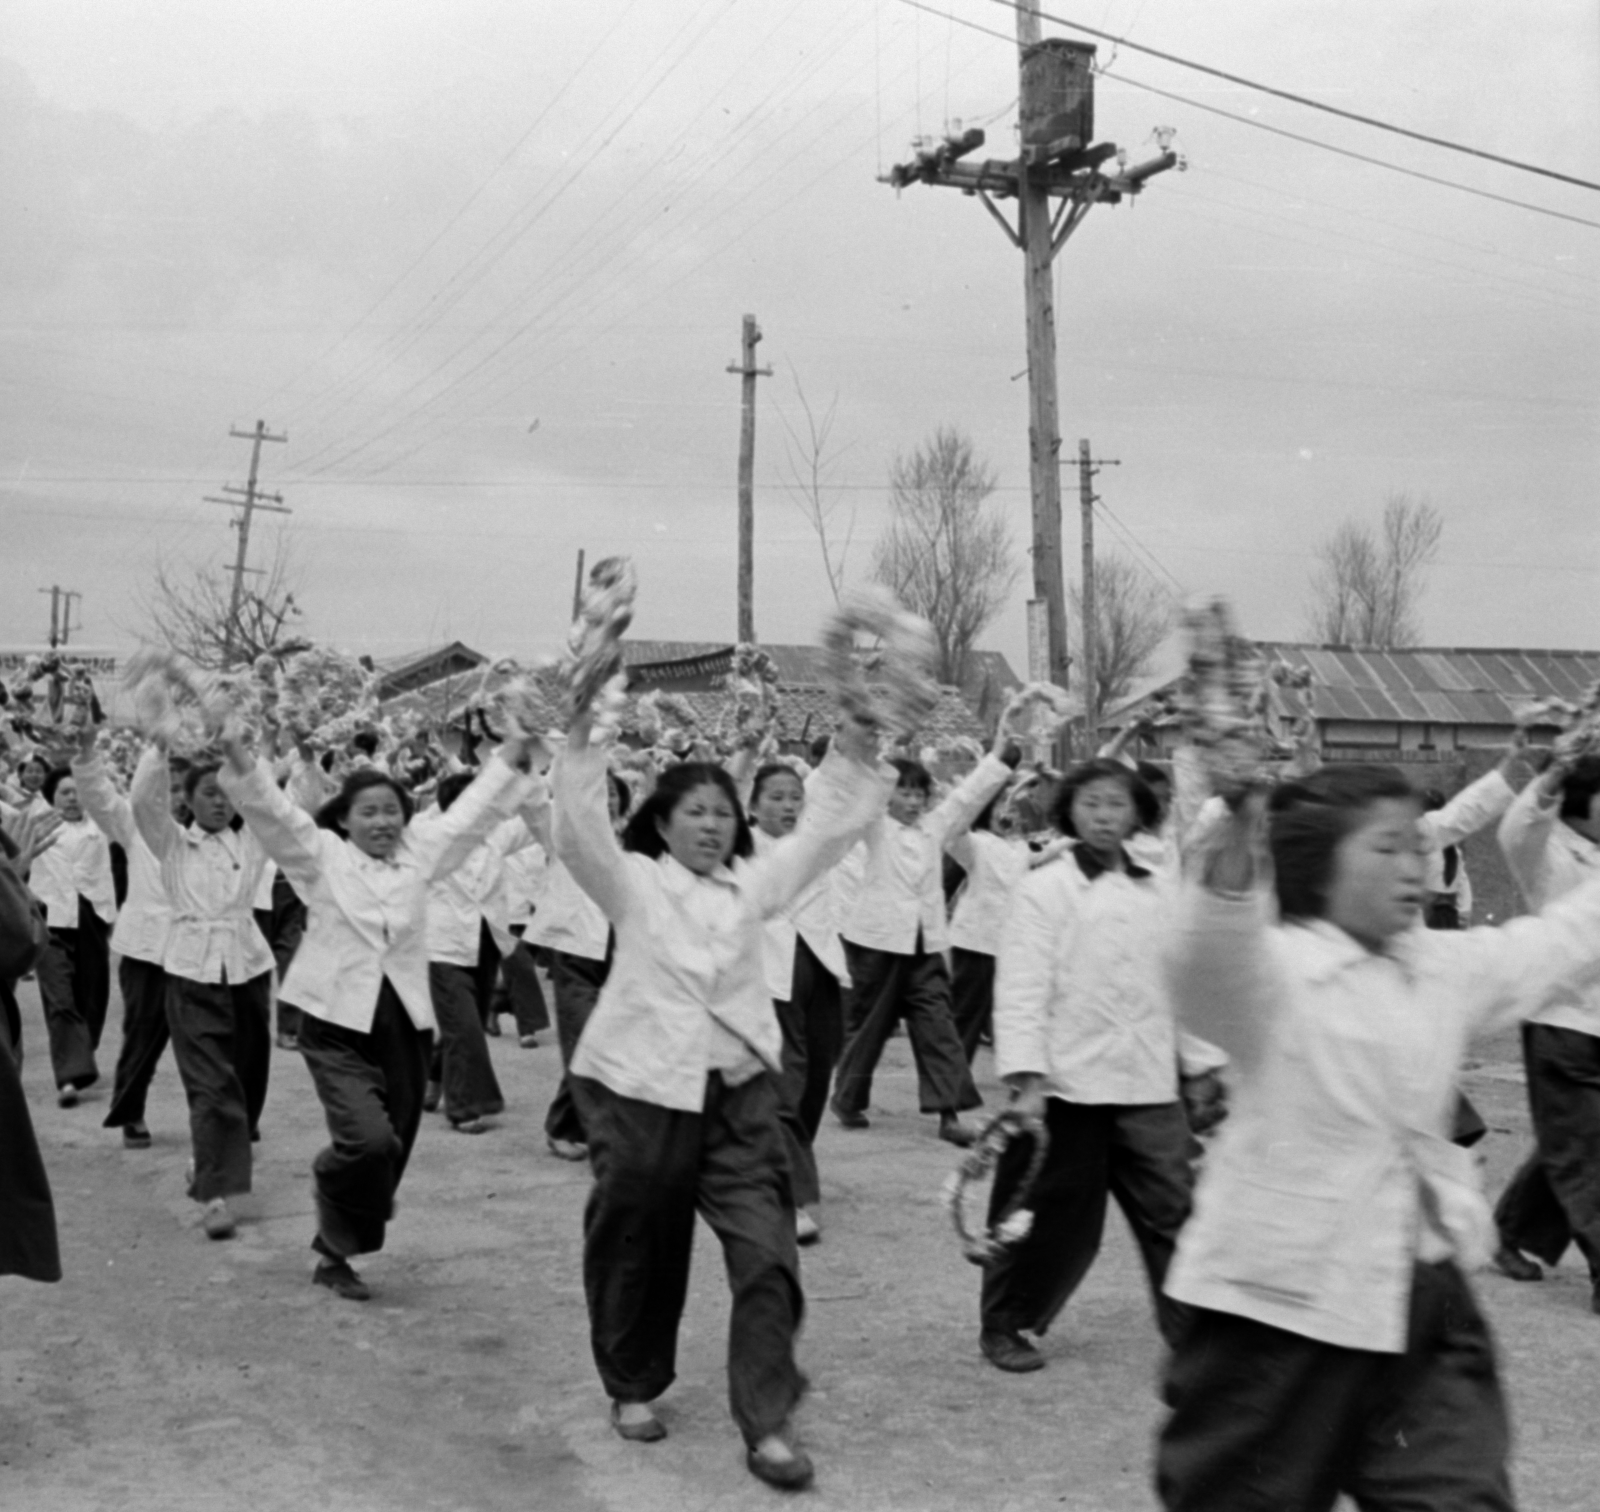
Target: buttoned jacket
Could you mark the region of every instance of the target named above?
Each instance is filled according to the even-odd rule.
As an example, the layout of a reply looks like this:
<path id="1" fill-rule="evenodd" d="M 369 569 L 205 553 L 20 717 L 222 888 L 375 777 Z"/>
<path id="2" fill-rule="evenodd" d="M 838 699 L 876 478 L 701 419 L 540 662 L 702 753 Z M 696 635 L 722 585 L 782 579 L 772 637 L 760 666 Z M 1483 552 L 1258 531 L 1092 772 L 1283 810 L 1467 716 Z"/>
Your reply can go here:
<path id="1" fill-rule="evenodd" d="M 737 860 L 707 876 L 692 872 L 665 852 L 659 859 L 622 851 L 608 819 L 604 753 L 567 748 L 553 770 L 555 853 L 616 929 L 613 965 L 570 1065 L 575 1074 L 596 1079 L 620 1095 L 687 1112 L 702 1108 L 709 1069 L 726 1067 L 740 1075 L 720 1042 L 730 1037 L 743 1047 L 744 1074 L 780 1068 L 781 1035 L 763 972 L 763 921 L 782 911 L 811 881 L 835 863 L 882 811 L 892 789 L 893 769 L 874 769 L 832 751 L 819 769 L 797 829 L 762 856 Z"/>
<path id="2" fill-rule="evenodd" d="M 830 868 L 810 881 L 783 911 L 766 921 L 764 929 L 763 962 L 767 991 L 777 1001 L 788 1001 L 792 993 L 796 940 L 803 939 L 821 964 L 843 986 L 849 986 L 849 974 L 838 930 L 838 868 Z M 766 856 L 780 843 L 779 839 L 757 829 L 751 830 L 756 856 Z"/>
<path id="3" fill-rule="evenodd" d="M 428 981 L 427 906 L 429 884 L 450 872 L 520 803 L 525 791 L 517 773 L 495 756 L 435 826 L 420 836 L 408 828 L 391 858 L 370 857 L 337 832 L 323 828 L 279 791 L 264 763 L 241 775 L 225 767 L 220 779 L 226 792 L 307 905 L 307 929 L 281 989 L 283 998 L 312 1016 L 361 1033 L 370 1033 L 383 979 L 388 978 L 417 1029 L 436 1028 Z"/>
<path id="4" fill-rule="evenodd" d="M 1012 896 L 1033 865 L 1033 855 L 1023 840 L 1010 840 L 989 831 L 968 831 L 953 836 L 945 850 L 967 873 L 949 920 L 949 942 L 952 947 L 993 956 L 998 953 L 1000 939 L 1008 918 Z"/>
<path id="5" fill-rule="evenodd" d="M 79 898 L 85 899 L 99 918 L 110 925 L 117 915 L 108 837 L 91 818 L 62 823 L 51 846 L 33 861 L 29 882 L 34 895 L 44 904 L 49 928 L 76 930 L 80 923 Z"/>
<path id="6" fill-rule="evenodd" d="M 844 939 L 856 945 L 908 956 L 916 951 L 920 932 L 922 949 L 931 953 L 945 949 L 949 938 L 942 882 L 942 854 L 953 837 L 965 830 L 1010 777 L 1010 769 L 994 755 L 986 756 L 938 805 L 911 825 L 900 824 L 885 815 L 869 827 L 859 848 L 848 857 L 841 871 L 841 931 Z"/>
<path id="7" fill-rule="evenodd" d="M 1536 912 L 1600 875 L 1600 847 L 1558 819 L 1559 794 L 1544 802 L 1535 783 L 1528 785 L 1504 816 L 1497 837 L 1513 876 L 1528 906 Z M 1558 985 L 1531 1021 L 1600 1037 L 1600 983 L 1582 985 L 1565 980 Z"/>
<path id="8" fill-rule="evenodd" d="M 84 810 L 109 838 L 122 846 L 128 859 L 128 879 L 126 895 L 111 936 L 111 948 L 122 956 L 160 966 L 164 960 L 172 908 L 162 885 L 160 862 L 138 832 L 129 798 L 117 790 L 102 760 L 97 756 L 87 761 L 74 760 L 72 770 Z M 147 749 L 140 758 L 140 766 L 159 760 L 154 748 Z"/>
<path id="9" fill-rule="evenodd" d="M 1590 884 L 1552 904 L 1543 916 L 1459 932 L 1411 928 L 1375 953 L 1329 923 L 1274 925 L 1265 897 L 1228 898 L 1190 890 L 1167 961 L 1179 1021 L 1231 1055 L 1230 1114 L 1210 1150 L 1165 1289 L 1179 1301 L 1242 1316 L 1339 1347 L 1387 1352 L 1404 1350 L 1413 1263 L 1452 1257 L 1468 1267 L 1486 1260 L 1494 1233 L 1471 1154 L 1451 1142 L 1457 1076 L 1470 1039 L 1503 1028 L 1536 1009 L 1563 980 L 1593 979 L 1600 954 L 1600 885 Z"/>
<path id="10" fill-rule="evenodd" d="M 511 908 L 507 884 L 507 864 L 511 856 L 535 843 L 534 835 L 522 818 L 516 816 L 497 825 L 457 868 L 431 885 L 427 912 L 430 961 L 474 967 L 479 959 L 481 928 L 486 923 L 502 955 L 513 951 L 518 940 L 509 931 Z M 449 815 L 433 810 L 414 819 L 412 829 L 419 835 L 426 835 Z"/>

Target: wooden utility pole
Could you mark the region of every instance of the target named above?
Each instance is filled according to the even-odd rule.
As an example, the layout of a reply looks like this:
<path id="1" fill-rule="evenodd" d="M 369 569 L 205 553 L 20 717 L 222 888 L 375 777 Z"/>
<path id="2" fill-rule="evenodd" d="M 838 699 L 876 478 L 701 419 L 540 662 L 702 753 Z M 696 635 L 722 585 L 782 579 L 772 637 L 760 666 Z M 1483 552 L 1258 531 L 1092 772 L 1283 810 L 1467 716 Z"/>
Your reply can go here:
<path id="1" fill-rule="evenodd" d="M 1094 535 L 1094 506 L 1097 501 L 1091 481 L 1101 467 L 1120 465 L 1118 460 L 1092 458 L 1089 440 L 1080 438 L 1078 457 L 1081 537 L 1081 608 L 1082 612 L 1081 651 L 1085 714 L 1086 751 L 1091 754 L 1098 745 L 1099 687 L 1097 672 L 1098 648 L 1098 629 Z"/>
<path id="2" fill-rule="evenodd" d="M 584 581 L 585 549 L 580 547 L 577 554 L 572 617 L 575 622 L 581 613 Z"/>
<path id="3" fill-rule="evenodd" d="M 1017 159 L 963 161 L 985 143 L 985 133 L 974 128 L 930 146 L 919 141 L 914 161 L 896 166 L 881 180 L 899 189 L 918 182 L 956 188 L 978 199 L 1023 256 L 1029 387 L 1034 602 L 1043 606 L 1049 680 L 1067 687 L 1069 663 L 1063 565 L 1056 354 L 1051 267 L 1054 259 L 1094 203 L 1114 204 L 1140 192 L 1147 178 L 1180 164 L 1177 154 L 1164 148 L 1157 158 L 1132 168 L 1121 166 L 1119 150 L 1112 143 L 1093 144 L 1093 45 L 1057 38 L 1042 41 L 1038 0 L 1022 0 L 1016 7 L 1019 50 L 1021 145 Z M 1009 198 L 1018 202 L 1017 226 L 1012 226 L 995 202 Z M 1109 174 L 1100 170 L 1112 158 L 1120 164 Z"/>
<path id="4" fill-rule="evenodd" d="M 754 315 L 746 314 L 743 318 L 742 361 L 727 366 L 727 371 L 742 376 L 742 405 L 738 484 L 738 642 L 751 643 L 756 640 L 753 612 L 753 466 L 755 429 L 756 378 L 773 375 L 771 367 L 759 368 L 755 365 L 755 347 L 763 337 Z"/>
<path id="5" fill-rule="evenodd" d="M 82 594 L 77 591 L 63 589 L 56 585 L 46 588 L 39 588 L 38 592 L 49 595 L 51 599 L 51 611 L 49 637 L 49 645 L 52 649 L 70 644 L 72 604 L 75 599 L 81 602 Z"/>
<path id="6" fill-rule="evenodd" d="M 288 436 L 268 433 L 263 420 L 258 420 L 254 431 L 246 432 L 230 427 L 230 437 L 253 440 L 247 484 L 243 489 L 233 485 L 222 485 L 223 494 L 236 497 L 205 496 L 204 501 L 241 509 L 240 517 L 230 522 L 237 530 L 239 538 L 233 576 L 229 613 L 224 635 L 223 665 L 231 665 L 235 653 L 243 596 L 243 581 L 246 574 L 260 571 L 247 566 L 249 537 L 253 513 L 262 510 L 287 514 L 293 512 L 284 505 L 280 494 L 263 494 L 258 489 L 259 464 L 262 442 L 287 443 Z"/>

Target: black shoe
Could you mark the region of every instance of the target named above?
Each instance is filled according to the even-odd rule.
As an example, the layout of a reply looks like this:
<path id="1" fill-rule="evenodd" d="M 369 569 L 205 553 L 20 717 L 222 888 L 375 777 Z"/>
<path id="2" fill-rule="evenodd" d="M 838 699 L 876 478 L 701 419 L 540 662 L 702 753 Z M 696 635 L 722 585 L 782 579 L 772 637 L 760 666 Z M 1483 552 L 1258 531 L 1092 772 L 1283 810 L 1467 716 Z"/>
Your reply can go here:
<path id="1" fill-rule="evenodd" d="M 1503 1242 L 1497 1249 L 1492 1261 L 1495 1268 L 1510 1279 L 1521 1282 L 1535 1282 L 1543 1279 L 1543 1271 L 1538 1264 L 1530 1260 L 1514 1247 Z"/>
<path id="2" fill-rule="evenodd" d="M 500 1037 L 502 1033 L 497 1014 L 484 1022 L 484 1031 L 487 1036 Z"/>
<path id="3" fill-rule="evenodd" d="M 342 1298 L 355 1301 L 365 1301 L 370 1299 L 371 1291 L 349 1264 L 344 1259 L 323 1259 L 316 1267 L 313 1277 L 314 1284 L 326 1287 Z"/>
<path id="4" fill-rule="evenodd" d="M 767 1484 L 781 1490 L 798 1491 L 808 1488 L 814 1480 L 814 1466 L 809 1457 L 801 1450 L 792 1448 L 788 1457 L 775 1458 L 759 1453 L 755 1446 L 747 1449 L 747 1466 L 752 1474 Z"/>
<path id="5" fill-rule="evenodd" d="M 870 1121 L 864 1113 L 845 1110 L 835 1103 L 831 1108 L 836 1119 L 843 1128 L 854 1130 L 861 1130 L 870 1127 Z"/>
<path id="6" fill-rule="evenodd" d="M 122 1138 L 123 1146 L 128 1149 L 146 1149 L 152 1146 L 152 1137 L 148 1128 L 143 1122 L 126 1124 L 122 1130 Z"/>
<path id="7" fill-rule="evenodd" d="M 423 1112 L 436 1112 L 441 1104 L 443 1092 L 441 1082 L 427 1081 L 422 1102 Z"/>
<path id="8" fill-rule="evenodd" d="M 1026 1373 L 1042 1369 L 1046 1362 L 1044 1356 L 1015 1330 L 985 1330 L 980 1333 L 980 1349 L 984 1356 L 998 1369 L 1012 1373 Z"/>

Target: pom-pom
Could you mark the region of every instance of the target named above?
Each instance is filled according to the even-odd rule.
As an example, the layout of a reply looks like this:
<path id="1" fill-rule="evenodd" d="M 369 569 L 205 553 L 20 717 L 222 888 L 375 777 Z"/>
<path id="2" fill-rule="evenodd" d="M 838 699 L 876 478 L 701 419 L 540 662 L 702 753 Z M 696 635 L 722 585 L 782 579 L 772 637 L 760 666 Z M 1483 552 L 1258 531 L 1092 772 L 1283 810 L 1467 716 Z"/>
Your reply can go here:
<path id="1" fill-rule="evenodd" d="M 895 736 L 906 736 L 924 723 L 939 701 L 938 686 L 932 674 L 938 645 L 928 622 L 904 610 L 884 589 L 862 589 L 848 595 L 825 624 L 821 638 L 824 655 L 822 673 L 846 715 Z M 873 636 L 880 644 L 863 654 L 856 646 L 857 635 Z"/>
<path id="2" fill-rule="evenodd" d="M 611 557 L 596 563 L 581 597 L 579 612 L 568 635 L 566 654 L 558 665 L 566 692 L 564 715 L 568 723 L 587 713 L 597 727 L 615 727 L 625 706 L 622 637 L 631 623 L 637 584 L 632 564 L 627 557 Z"/>

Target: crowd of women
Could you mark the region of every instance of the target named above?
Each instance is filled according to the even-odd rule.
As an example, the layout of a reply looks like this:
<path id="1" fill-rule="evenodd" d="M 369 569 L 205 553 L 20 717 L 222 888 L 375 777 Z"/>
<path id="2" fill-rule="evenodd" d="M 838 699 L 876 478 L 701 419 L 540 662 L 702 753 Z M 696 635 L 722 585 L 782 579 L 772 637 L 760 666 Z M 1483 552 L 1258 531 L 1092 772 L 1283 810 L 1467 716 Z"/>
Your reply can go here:
<path id="1" fill-rule="evenodd" d="M 1000 1156 L 988 1205 L 993 1236 L 974 1297 L 982 1356 L 1006 1373 L 1044 1367 L 1037 1344 L 1093 1264 L 1112 1198 L 1136 1237 L 1168 1356 L 1155 1477 L 1171 1509 L 1327 1509 L 1344 1493 L 1368 1508 L 1509 1509 L 1509 1430 L 1493 1345 L 1466 1275 L 1484 1262 L 1529 1281 L 1576 1243 L 1600 1294 L 1600 756 L 1564 757 L 1520 776 L 1521 749 L 1448 802 L 1424 803 L 1395 768 L 1306 760 L 1220 795 L 1207 793 L 1200 763 L 1136 764 L 1118 747 L 1060 774 L 1020 771 L 1011 708 L 988 755 L 940 792 L 928 768 L 849 716 L 811 762 L 681 759 L 635 793 L 585 709 L 549 744 L 515 726 L 480 767 L 441 780 L 425 813 L 369 743 L 343 769 L 250 746 L 237 719 L 223 725 L 216 759 L 176 767 L 154 743 L 121 794 L 84 729 L 68 763 L 23 760 L 7 797 L 0 961 L 8 1199 L 40 1221 L 49 1202 L 20 1104 L 15 978 L 36 973 L 62 1106 L 93 1083 L 115 954 L 125 1020 L 107 1121 L 132 1148 L 149 1144 L 144 1095 L 169 1036 L 190 1111 L 191 1189 L 209 1238 L 233 1234 L 267 1089 L 273 999 L 321 1100 L 330 1140 L 314 1161 L 316 1282 L 345 1299 L 370 1295 L 351 1261 L 381 1248 L 424 1111 L 441 1103 L 453 1129 L 481 1133 L 504 1105 L 484 1039 L 498 958 L 527 1039 L 543 1024 L 530 948 L 548 977 L 565 1074 L 545 1126 L 551 1152 L 590 1165 L 582 1263 L 593 1356 L 620 1436 L 649 1443 L 667 1432 L 653 1405 L 672 1383 L 697 1212 L 720 1240 L 731 1290 L 727 1390 L 753 1475 L 786 1490 L 813 1480 L 791 1419 L 807 1385 L 794 1352 L 805 1306 L 798 1249 L 823 1233 L 816 1136 L 829 1110 L 843 1130 L 868 1130 L 873 1074 L 891 1033 L 903 1024 L 916 1066 L 919 1106 L 955 1146 L 973 1142 L 974 1056 L 989 1042 L 1019 1135 Z M 1522 1022 L 1537 1144 L 1491 1217 L 1468 1146 L 1482 1131 L 1456 1080 L 1472 1039 Z M 1493 824 L 1530 912 L 1498 928 L 1459 928 L 1460 841 Z M 50 1278 L 59 1268 L 35 1221 L 0 1232 L 0 1268 Z M 544 860 L 535 905 L 515 920 L 505 875 L 531 854 Z"/>

